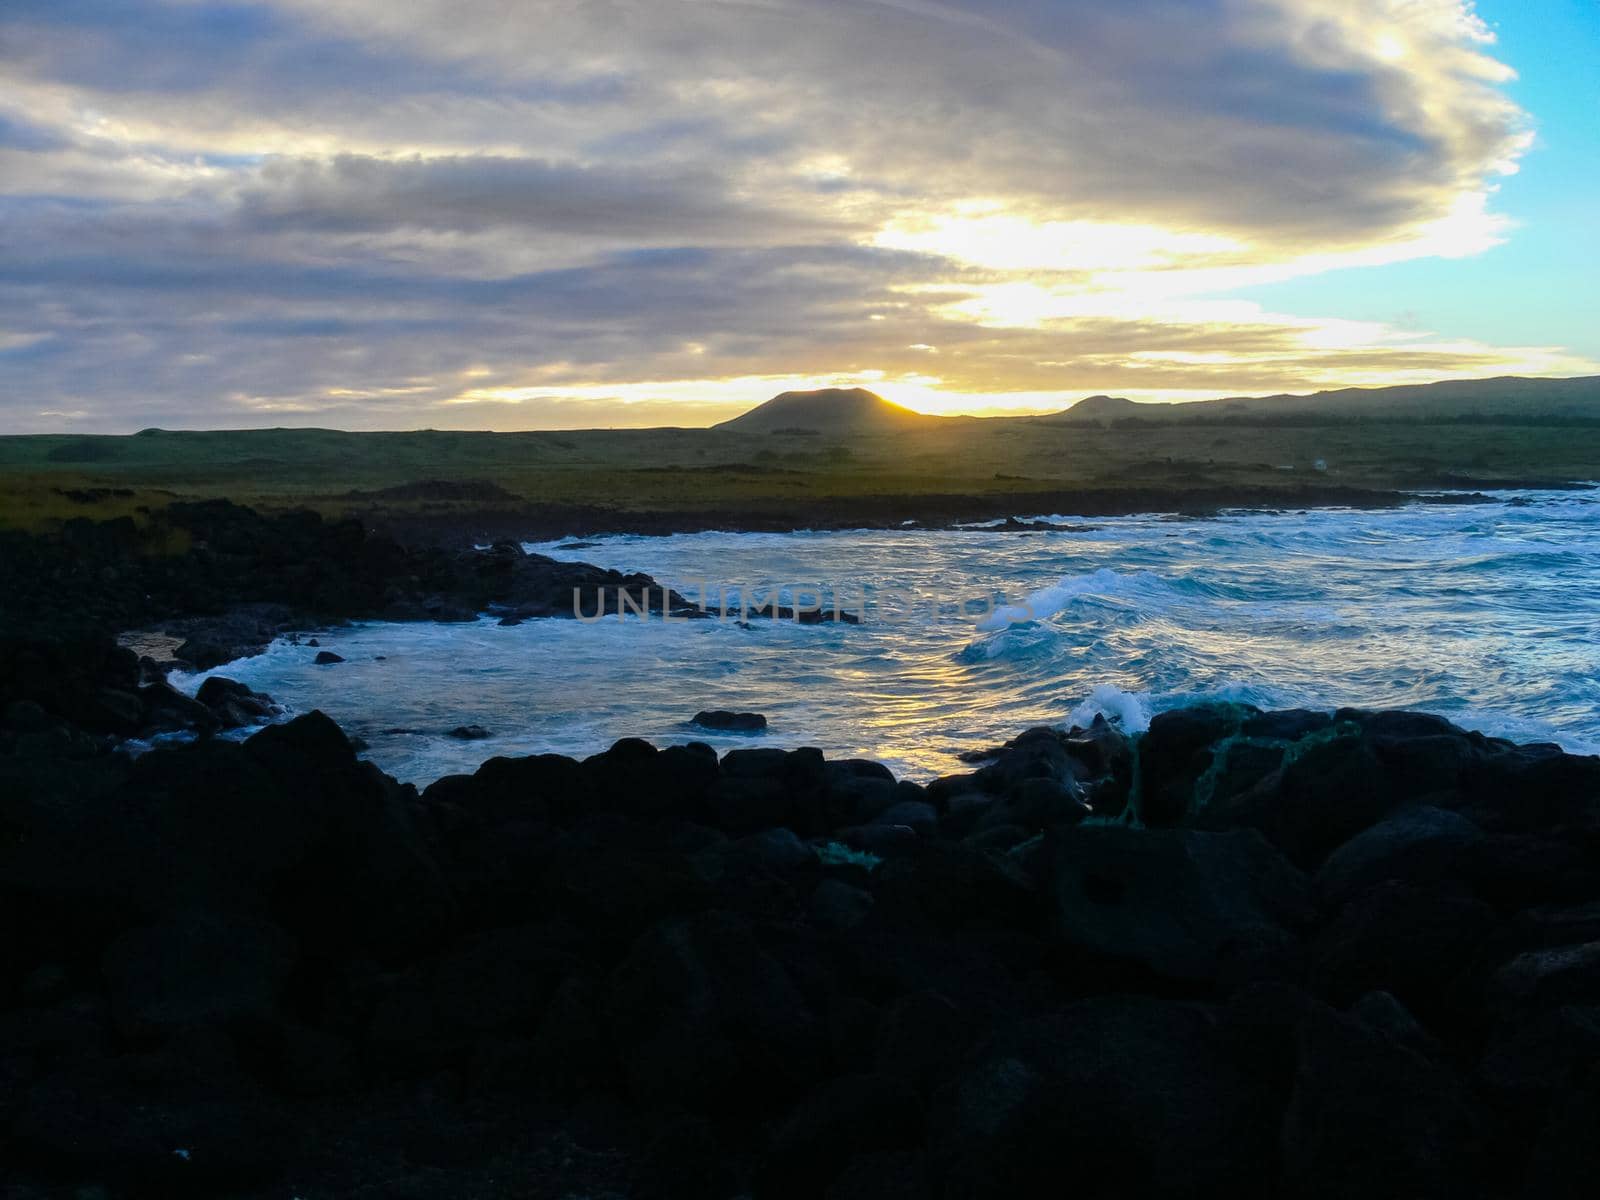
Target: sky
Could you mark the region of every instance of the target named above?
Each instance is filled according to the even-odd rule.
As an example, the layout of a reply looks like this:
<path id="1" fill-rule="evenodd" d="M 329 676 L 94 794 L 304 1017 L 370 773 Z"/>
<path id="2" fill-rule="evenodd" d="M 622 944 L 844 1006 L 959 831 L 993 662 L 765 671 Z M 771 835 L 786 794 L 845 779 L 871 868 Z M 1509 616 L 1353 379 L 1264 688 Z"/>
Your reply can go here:
<path id="1" fill-rule="evenodd" d="M 1168 401 L 1489 376 L 1599 374 L 1600 0 L 779 0 L 5 0 L 0 6 L 0 433 L 308 425 L 362 429 L 703 425 L 794 387 L 861 384 L 925 412 L 1052 411 L 1095 392 Z"/>

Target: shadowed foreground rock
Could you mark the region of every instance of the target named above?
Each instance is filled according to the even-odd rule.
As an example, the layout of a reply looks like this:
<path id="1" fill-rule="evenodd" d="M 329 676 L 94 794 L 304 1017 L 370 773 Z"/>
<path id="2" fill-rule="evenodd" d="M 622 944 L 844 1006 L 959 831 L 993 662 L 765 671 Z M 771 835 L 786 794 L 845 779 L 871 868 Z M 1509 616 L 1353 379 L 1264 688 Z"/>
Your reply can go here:
<path id="1" fill-rule="evenodd" d="M 629 739 L 591 758 L 496 759 L 418 792 L 360 761 L 340 729 L 317 712 L 235 742 L 207 736 L 130 760 L 112 746 L 171 698 L 141 692 L 135 664 L 102 648 L 57 648 L 48 695 L 9 702 L 0 734 L 0 1154 L 12 1196 L 825 1198 L 906 1197 L 1537 1197 L 1590 1195 L 1600 1062 L 1600 761 L 1493 740 L 1414 713 L 1266 714 L 1234 706 L 1163 715 L 1137 740 L 1100 720 L 1084 731 L 1029 730 L 972 770 L 920 787 L 868 761 L 826 761 L 816 750 L 667 748 Z M 264 701 L 220 684 L 199 708 L 222 727 Z"/>

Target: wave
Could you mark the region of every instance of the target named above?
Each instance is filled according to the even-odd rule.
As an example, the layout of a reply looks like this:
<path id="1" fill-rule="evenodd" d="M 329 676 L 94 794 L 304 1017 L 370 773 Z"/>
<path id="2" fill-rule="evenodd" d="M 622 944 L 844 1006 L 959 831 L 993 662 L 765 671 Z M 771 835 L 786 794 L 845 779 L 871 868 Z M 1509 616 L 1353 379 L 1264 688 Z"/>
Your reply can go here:
<path id="1" fill-rule="evenodd" d="M 1181 591 L 1174 584 L 1153 573 L 1144 571 L 1122 574 L 1106 567 L 1087 574 L 1064 576 L 1056 583 L 1036 591 L 1020 604 L 999 606 L 974 627 L 980 634 L 1003 631 L 1013 625 L 1045 620 L 1061 611 L 1077 598 L 1088 596 L 1106 597 L 1149 596 L 1160 593 L 1170 596 Z"/>
<path id="2" fill-rule="evenodd" d="M 1101 684 L 1093 687 L 1088 697 L 1072 709 L 1066 723 L 1071 726 L 1088 727 L 1097 715 L 1118 724 L 1128 733 L 1142 732 L 1148 728 L 1152 716 L 1151 697 L 1149 692 L 1128 692 L 1109 684 Z"/>
<path id="3" fill-rule="evenodd" d="M 1265 709 L 1296 707 L 1295 697 L 1259 683 L 1244 681 L 1230 681 L 1202 688 L 1160 692 L 1146 691 L 1128 691 L 1111 684 L 1096 684 L 1085 699 L 1069 711 L 1066 725 L 1085 727 L 1098 715 L 1119 724 L 1128 733 L 1139 733 L 1147 730 L 1153 717 L 1161 712 L 1203 704 L 1246 704 Z"/>

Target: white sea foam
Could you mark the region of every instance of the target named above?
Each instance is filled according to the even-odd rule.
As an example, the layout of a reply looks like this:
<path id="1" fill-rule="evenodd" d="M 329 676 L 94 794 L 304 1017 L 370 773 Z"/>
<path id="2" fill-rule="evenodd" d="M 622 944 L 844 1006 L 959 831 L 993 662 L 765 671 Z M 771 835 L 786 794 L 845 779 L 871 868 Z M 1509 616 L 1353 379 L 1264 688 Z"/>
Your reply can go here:
<path id="1" fill-rule="evenodd" d="M 1087 727 L 1098 714 L 1118 724 L 1127 732 L 1142 732 L 1148 728 L 1152 716 L 1150 695 L 1143 692 L 1128 692 L 1109 684 L 1099 684 L 1094 687 L 1087 698 L 1072 709 L 1065 723 L 1071 726 Z"/>
<path id="2" fill-rule="evenodd" d="M 1088 596 L 1111 596 L 1148 595 L 1170 589 L 1165 580 L 1149 572 L 1123 574 L 1111 568 L 1101 568 L 1085 574 L 1064 576 L 1054 584 L 1035 591 L 1021 604 L 1000 606 L 976 624 L 978 632 L 992 632 L 1005 629 L 1011 625 L 1044 620 L 1059 613 L 1076 599 Z"/>

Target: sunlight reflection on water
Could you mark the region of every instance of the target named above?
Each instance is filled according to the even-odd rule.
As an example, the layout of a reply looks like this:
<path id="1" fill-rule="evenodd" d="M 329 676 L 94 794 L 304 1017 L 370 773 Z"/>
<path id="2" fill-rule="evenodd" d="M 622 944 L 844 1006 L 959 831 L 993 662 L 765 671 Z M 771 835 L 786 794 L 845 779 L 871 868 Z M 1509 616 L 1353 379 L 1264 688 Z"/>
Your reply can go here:
<path id="1" fill-rule="evenodd" d="M 268 692 L 298 712 L 320 707 L 371 744 L 370 757 L 401 778 L 424 782 L 500 754 L 598 751 L 620 736 L 731 745 L 818 745 L 831 755 L 873 756 L 922 778 L 956 769 L 955 752 L 1089 712 L 1088 700 L 1131 717 L 1213 696 L 1279 707 L 1352 705 L 1427 708 L 1487 732 L 1592 752 L 1600 746 L 1600 506 L 1590 493 L 1534 493 L 1526 504 L 1420 505 L 1384 512 L 1321 511 L 1183 520 L 1150 516 L 1072 521 L 1088 531 L 914 530 L 602 538 L 573 553 L 545 543 L 529 549 L 653 575 L 692 594 L 701 581 L 765 588 L 791 582 L 832 584 L 869 618 L 860 627 L 724 621 L 534 621 L 503 629 L 491 618 L 469 625 L 361 625 L 318 635 L 348 662 L 329 668 L 310 664 L 315 651 L 284 642 L 219 672 Z M 687 723 L 699 708 L 753 709 L 769 716 L 770 732 L 757 738 L 709 737 Z M 986 597 L 1014 605 L 1032 599 L 1035 620 L 981 630 L 959 602 Z M 473 722 L 492 731 L 488 741 L 457 742 L 444 731 Z M 883 619 L 872 605 L 892 591 L 912 619 Z"/>

